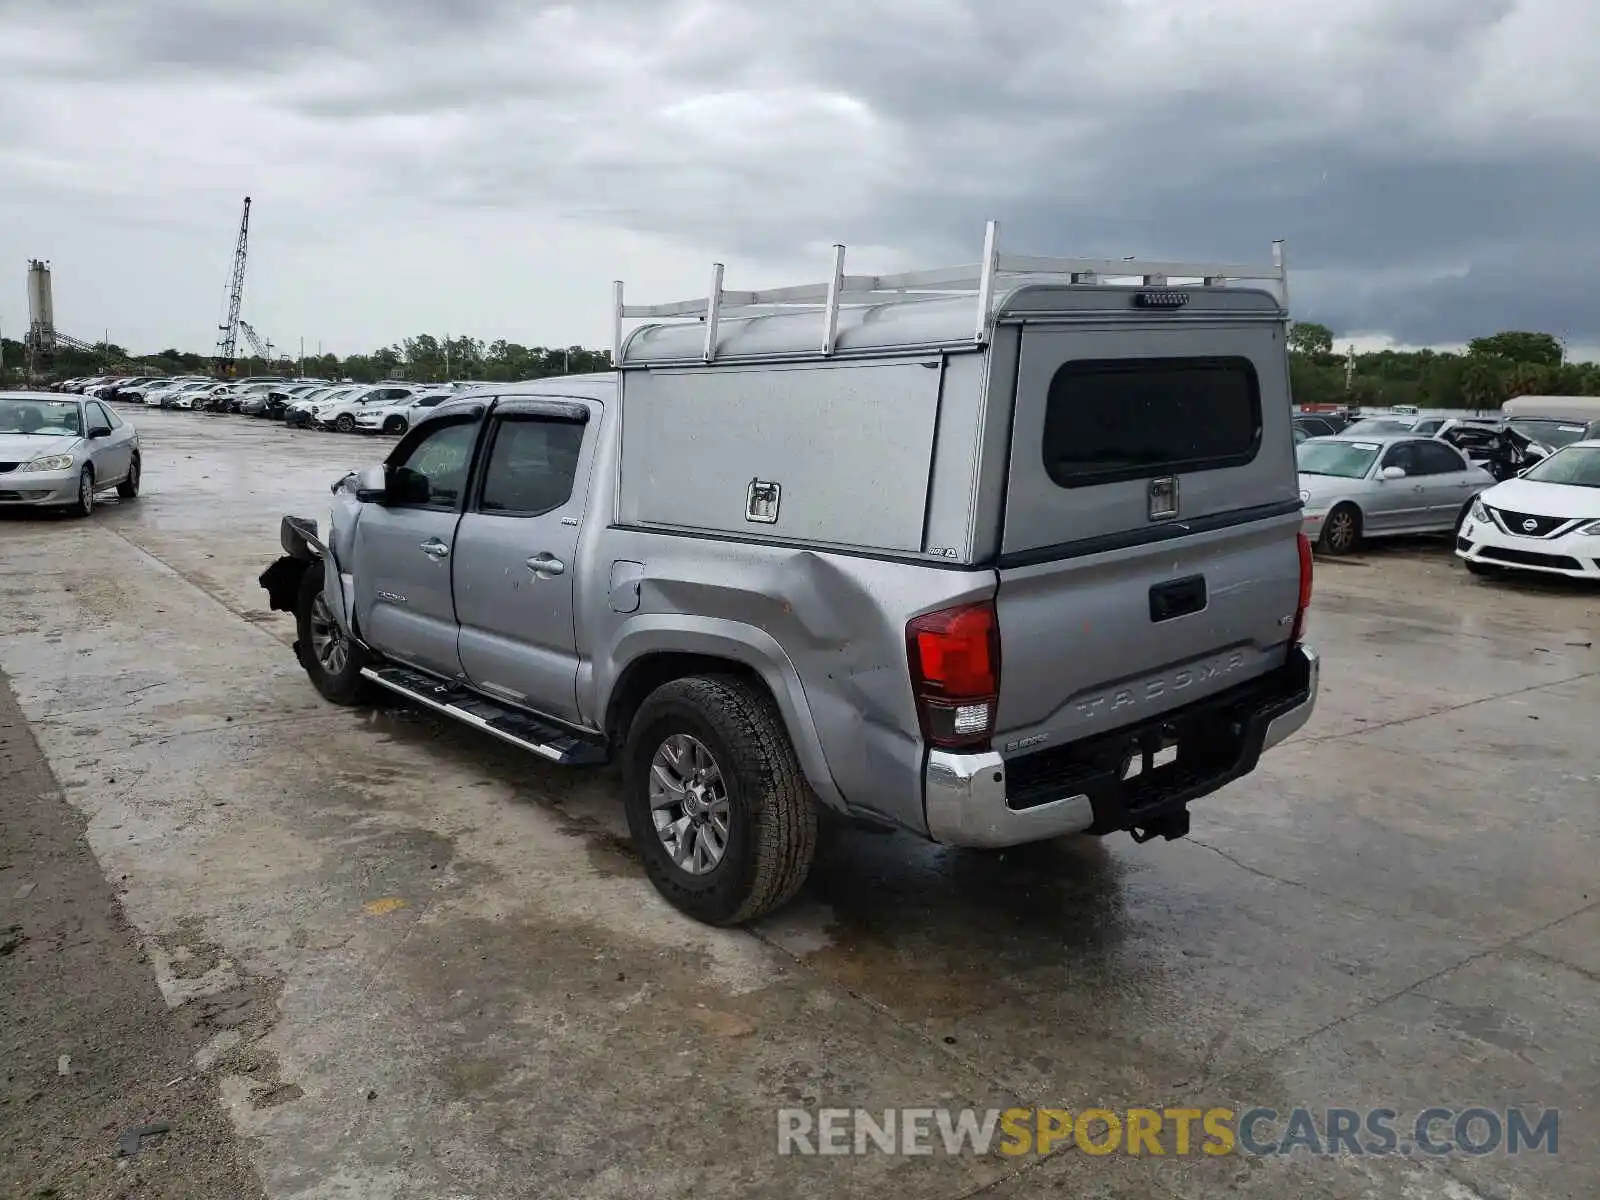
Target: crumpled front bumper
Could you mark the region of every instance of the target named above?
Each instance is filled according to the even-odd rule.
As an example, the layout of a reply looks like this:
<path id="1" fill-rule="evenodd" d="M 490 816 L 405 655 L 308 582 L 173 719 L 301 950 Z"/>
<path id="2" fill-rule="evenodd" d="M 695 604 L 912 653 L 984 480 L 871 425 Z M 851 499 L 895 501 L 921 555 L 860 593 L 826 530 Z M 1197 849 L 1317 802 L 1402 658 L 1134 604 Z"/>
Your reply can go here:
<path id="1" fill-rule="evenodd" d="M 1151 829 L 1185 814 L 1188 804 L 1253 771 L 1263 751 L 1281 742 L 1307 724 L 1316 703 L 1321 662 L 1314 649 L 1301 645 L 1292 649 L 1288 662 L 1274 672 L 1142 723 L 1072 745 L 1006 759 L 994 751 L 968 755 L 931 750 L 924 774 L 925 813 L 929 835 L 936 841 L 957 847 L 1001 848 L 1075 833 Z M 1175 741 L 1178 756 L 1171 763 L 1153 767 L 1147 757 L 1131 778 L 1124 765 L 1158 742 Z"/>

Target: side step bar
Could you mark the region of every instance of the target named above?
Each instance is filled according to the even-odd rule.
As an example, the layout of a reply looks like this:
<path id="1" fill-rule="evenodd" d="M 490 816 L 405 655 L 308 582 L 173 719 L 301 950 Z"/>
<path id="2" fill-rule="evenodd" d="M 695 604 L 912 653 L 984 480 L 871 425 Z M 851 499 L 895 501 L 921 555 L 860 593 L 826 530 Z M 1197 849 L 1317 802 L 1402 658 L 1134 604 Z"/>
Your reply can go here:
<path id="1" fill-rule="evenodd" d="M 550 761 L 567 766 L 599 765 L 607 760 L 603 746 L 546 721 L 489 699 L 467 689 L 399 665 L 362 669 L 362 676 L 397 694 Z"/>

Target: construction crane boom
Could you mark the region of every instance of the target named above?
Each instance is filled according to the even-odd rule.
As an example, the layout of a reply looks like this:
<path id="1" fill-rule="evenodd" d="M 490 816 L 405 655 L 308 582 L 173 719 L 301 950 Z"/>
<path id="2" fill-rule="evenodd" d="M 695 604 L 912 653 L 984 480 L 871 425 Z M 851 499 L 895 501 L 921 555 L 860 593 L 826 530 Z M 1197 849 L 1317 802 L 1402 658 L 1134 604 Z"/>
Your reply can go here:
<path id="1" fill-rule="evenodd" d="M 248 234 L 251 199 L 247 195 L 244 199 L 243 210 L 234 255 L 228 295 L 228 314 L 226 323 L 219 327 L 220 333 L 214 367 L 219 378 L 236 374 L 236 351 L 248 241 Z"/>
<path id="2" fill-rule="evenodd" d="M 247 322 L 242 319 L 238 322 L 240 330 L 256 356 L 263 360 L 264 364 L 270 364 L 274 361 L 270 342 L 263 342 L 255 329 Z"/>

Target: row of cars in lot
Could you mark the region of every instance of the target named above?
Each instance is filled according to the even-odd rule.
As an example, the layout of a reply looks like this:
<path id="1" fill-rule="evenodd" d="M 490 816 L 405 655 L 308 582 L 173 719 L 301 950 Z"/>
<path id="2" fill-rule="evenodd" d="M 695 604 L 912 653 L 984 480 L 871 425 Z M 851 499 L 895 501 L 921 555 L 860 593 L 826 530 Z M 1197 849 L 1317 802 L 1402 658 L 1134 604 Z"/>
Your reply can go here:
<path id="1" fill-rule="evenodd" d="M 1510 401 L 1498 418 L 1431 416 L 1403 412 L 1355 419 L 1343 414 L 1301 413 L 1294 420 L 1305 534 L 1326 555 L 1352 554 L 1367 540 L 1393 535 L 1442 533 L 1454 536 L 1454 551 L 1471 573 L 1482 575 L 1519 570 L 1600 580 L 1600 399 L 1581 397 L 1523 397 Z"/>
<path id="2" fill-rule="evenodd" d="M 265 377 L 223 381 L 201 376 L 167 378 L 141 377 L 103 377 L 65 381 L 54 390 L 81 394 L 93 399 L 163 409 L 234 414 L 284 422 L 287 426 L 399 436 L 408 430 L 418 412 L 435 406 L 473 384 L 462 381 L 440 384 L 388 381 L 366 384 L 303 378 Z"/>

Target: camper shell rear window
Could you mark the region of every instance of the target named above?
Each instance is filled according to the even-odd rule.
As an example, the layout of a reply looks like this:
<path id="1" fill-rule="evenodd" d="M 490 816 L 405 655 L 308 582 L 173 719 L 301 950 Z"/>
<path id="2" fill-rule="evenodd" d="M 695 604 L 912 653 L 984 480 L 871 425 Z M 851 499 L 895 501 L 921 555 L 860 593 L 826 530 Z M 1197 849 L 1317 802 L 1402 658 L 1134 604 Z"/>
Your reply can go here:
<path id="1" fill-rule="evenodd" d="M 1042 447 L 1045 469 L 1053 482 L 1065 488 L 1247 465 L 1257 456 L 1263 436 L 1259 379 L 1252 361 L 1241 356 L 1068 361 L 1057 370 L 1049 385 Z"/>

